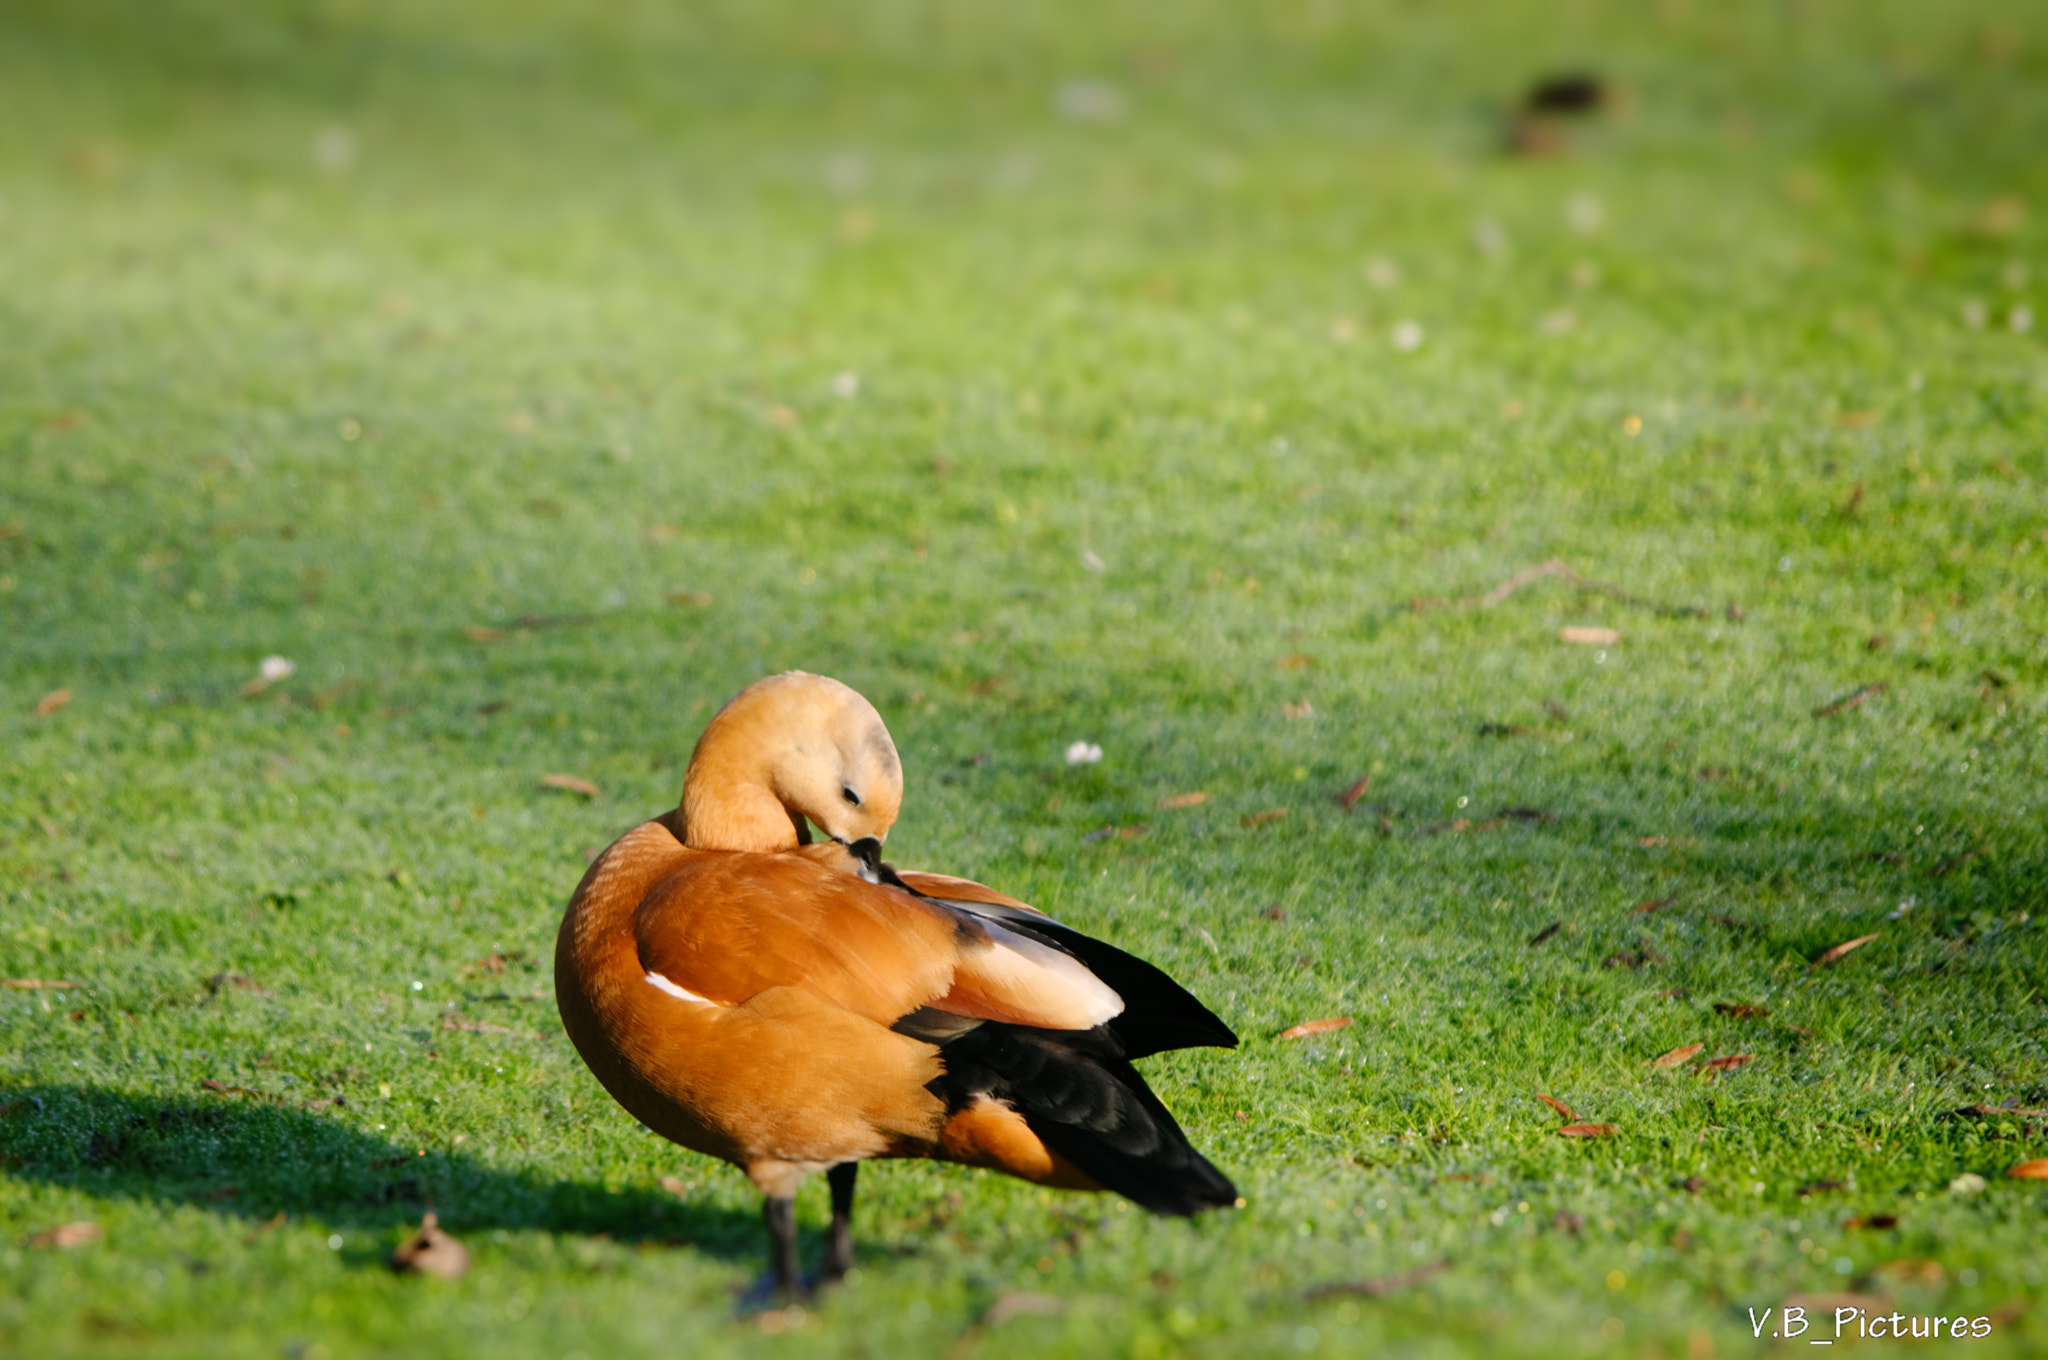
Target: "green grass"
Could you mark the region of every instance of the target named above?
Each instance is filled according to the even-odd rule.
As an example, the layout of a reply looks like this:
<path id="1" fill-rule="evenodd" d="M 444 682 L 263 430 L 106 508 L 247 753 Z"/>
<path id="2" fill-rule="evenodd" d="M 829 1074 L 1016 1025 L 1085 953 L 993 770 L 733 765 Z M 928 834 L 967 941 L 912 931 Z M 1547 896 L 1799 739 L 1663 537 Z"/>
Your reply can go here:
<path id="1" fill-rule="evenodd" d="M 1997 1324 L 1973 1355 L 2039 1352 L 2045 1190 L 2002 1171 L 2048 1151 L 2048 1125 L 1959 1106 L 2048 1104 L 2048 452 L 2048 25 L 2026 5 L 1569 5 L 624 6 L 602 23 L 531 4 L 13 2 L 0 25 L 0 975 L 80 984 L 0 993 L 0 1351 L 48 1356 L 693 1355 L 1751 1355 L 1750 1308 L 1844 1288 Z M 778 1336 L 734 1309 L 762 1254 L 755 1196 L 737 1173 L 648 1137 L 597 1088 L 559 1033 L 547 963 L 558 915 L 592 848 L 675 801 L 684 757 L 714 706 L 757 675 L 792 666 L 838 675 L 875 700 L 903 748 L 909 786 L 891 857 L 994 882 L 1168 967 L 1240 1030 L 1243 1048 L 1154 1059 L 1149 1076 L 1249 1204 L 1189 1225 L 944 1167 L 884 1164 L 863 1177 L 860 1278 Z M 1553 158 L 1503 155 L 1499 112 L 1536 73 L 1585 62 L 1624 96 Z M 381 1261 L 430 1201 L 477 1260 L 458 1283 L 392 1277 Z M 1548 558 L 1678 614 L 1541 578 L 1492 605 L 1460 605 Z M 1755 1060 L 1714 1080 L 1648 1060 L 1687 1043 Z M 1378 1296 L 1310 1298 L 1318 1285 L 1391 1279 L 1443 1259 L 1449 1267 Z M 1565 1140 L 1538 1089 L 1619 1133 Z M 969 1327 L 1014 1290 L 1063 1307 Z M 67 1251 L 31 1239 L 75 1219 L 106 1235 Z M 299 670 L 258 696 L 241 690 L 270 653 Z M 1335 1014 L 1353 1028 L 1282 1042 L 1287 1025 Z M 593 780 L 595 802 L 540 786 L 550 771 Z M 1569 625 L 1619 628 L 1606 648 L 1561 643 Z M 1064 767 L 1073 739 L 1102 744 L 1099 766 Z M 816 1252 L 820 1186 L 799 1203 Z M 1329 795 L 1371 775 L 1348 815 Z"/>

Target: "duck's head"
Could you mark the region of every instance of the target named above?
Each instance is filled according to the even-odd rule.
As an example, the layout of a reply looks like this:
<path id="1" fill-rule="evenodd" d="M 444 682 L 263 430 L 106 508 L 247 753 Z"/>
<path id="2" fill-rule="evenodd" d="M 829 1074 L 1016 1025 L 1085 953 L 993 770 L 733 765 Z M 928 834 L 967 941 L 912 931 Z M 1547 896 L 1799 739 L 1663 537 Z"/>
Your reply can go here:
<path id="1" fill-rule="evenodd" d="M 757 682 L 739 693 L 713 717 L 698 742 L 685 775 L 682 805 L 686 844 L 697 849 L 768 851 L 789 849 L 808 839 L 805 820 L 831 838 L 850 845 L 865 838 L 884 839 L 897 817 L 903 791 L 898 753 L 879 714 L 865 698 L 838 680 L 792 670 Z"/>

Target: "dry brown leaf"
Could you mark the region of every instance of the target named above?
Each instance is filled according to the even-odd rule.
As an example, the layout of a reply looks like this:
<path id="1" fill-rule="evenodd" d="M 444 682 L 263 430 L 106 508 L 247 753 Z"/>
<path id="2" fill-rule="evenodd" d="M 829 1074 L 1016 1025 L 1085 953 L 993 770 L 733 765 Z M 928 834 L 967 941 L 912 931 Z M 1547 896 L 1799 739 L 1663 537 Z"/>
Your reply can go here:
<path id="1" fill-rule="evenodd" d="M 1290 721 L 1299 721 L 1314 716 L 1313 704 L 1307 700 L 1296 703 L 1283 701 L 1281 706 L 1284 717 Z"/>
<path id="2" fill-rule="evenodd" d="M 541 775 L 539 782 L 544 786 L 569 792 L 593 799 L 599 797 L 600 793 L 596 786 L 584 779 L 571 775 L 555 773 Z"/>
<path id="3" fill-rule="evenodd" d="M 1023 1291 L 1006 1291 L 997 1297 L 983 1315 L 980 1325 L 991 1329 L 1015 1317 L 1028 1315 L 1047 1316 L 1058 1316 L 1065 1312 L 1068 1305 L 1066 1301 L 1050 1295 Z"/>
<path id="4" fill-rule="evenodd" d="M 1207 801 L 1209 794 L 1205 791 L 1193 791 L 1169 796 L 1160 801 L 1159 806 L 1164 809 L 1176 809 L 1197 806 Z"/>
<path id="5" fill-rule="evenodd" d="M 1769 1008 L 1761 1005 L 1722 1002 L 1714 1004 L 1713 1009 L 1718 1013 L 1737 1019 L 1750 1019 L 1764 1017 L 1770 1014 Z"/>
<path id="6" fill-rule="evenodd" d="M 1944 1270 L 1938 1262 L 1925 1259 L 1900 1259 L 1882 1263 L 1874 1268 L 1874 1274 L 1906 1283 L 1940 1284 L 1944 1276 Z"/>
<path id="7" fill-rule="evenodd" d="M 1736 1069 L 1753 1061 L 1754 1054 L 1738 1053 L 1710 1060 L 1701 1066 L 1702 1074 L 1712 1074 Z"/>
<path id="8" fill-rule="evenodd" d="M 244 1238 L 244 1242 L 253 1242 L 285 1225 L 288 1221 L 287 1213 L 281 1210 L 270 1219 L 254 1226 Z"/>
<path id="9" fill-rule="evenodd" d="M 461 630 L 464 637 L 473 642 L 482 644 L 495 642 L 504 638 L 505 634 L 504 630 L 486 626 L 475 625 L 465 627 Z"/>
<path id="10" fill-rule="evenodd" d="M 1344 811 L 1349 812 L 1363 796 L 1370 784 L 1372 778 L 1368 775 L 1360 778 L 1345 789 L 1333 795 L 1334 800 L 1341 806 Z"/>
<path id="11" fill-rule="evenodd" d="M 1592 626 L 1570 626 L 1559 629 L 1559 637 L 1561 641 L 1574 645 L 1607 646 L 1615 644 L 1620 640 L 1621 634 L 1613 628 Z"/>
<path id="12" fill-rule="evenodd" d="M 1849 953 L 1878 938 L 1878 933 L 1873 933 L 1850 940 L 1829 949 L 1815 960 L 1811 966 L 1816 968 L 1831 965 Z"/>
<path id="13" fill-rule="evenodd" d="M 1247 815 L 1240 819 L 1241 826 L 1249 828 L 1266 825 L 1284 818 L 1290 813 L 1288 808 L 1275 808 Z"/>
<path id="14" fill-rule="evenodd" d="M 1561 1136 L 1576 1138 L 1601 1138 L 1613 1136 L 1617 1131 L 1617 1126 L 1604 1123 L 1590 1123 L 1574 1122 L 1562 1126 L 1555 1131 Z"/>
<path id="15" fill-rule="evenodd" d="M 57 1248 L 62 1249 L 72 1249 L 101 1239 L 104 1235 L 103 1229 L 91 1221 L 75 1221 L 62 1224 L 37 1234 L 30 1239 L 28 1245 L 35 1249 Z"/>
<path id="16" fill-rule="evenodd" d="M 1704 1048 L 1704 1044 L 1697 1042 L 1675 1048 L 1651 1060 L 1651 1065 L 1656 1068 L 1670 1068 L 1683 1064 L 1698 1055 Z"/>
<path id="17" fill-rule="evenodd" d="M 432 1275 L 444 1279 L 459 1278 L 471 1268 L 468 1253 L 459 1241 L 439 1228 L 436 1214 L 430 1210 L 425 1213 L 421 1226 L 414 1236 L 394 1250 L 390 1258 L 390 1266 L 394 1271 Z"/>
<path id="18" fill-rule="evenodd" d="M 39 989 L 70 989 L 81 985 L 74 981 L 21 978 L 19 979 L 6 979 L 5 984 L 8 988 L 32 990 Z"/>
<path id="19" fill-rule="evenodd" d="M 1285 670 L 1294 670 L 1312 666 L 1315 662 L 1315 658 L 1307 654 L 1296 653 L 1281 657 L 1276 663 L 1276 669 Z"/>
<path id="20" fill-rule="evenodd" d="M 2011 1166 L 2005 1173 L 2009 1178 L 2035 1180 L 2048 1180 L 2048 1158 L 2036 1158 Z"/>
<path id="21" fill-rule="evenodd" d="M 703 608 L 712 605 L 714 596 L 707 592 L 674 590 L 667 593 L 667 599 L 674 605 L 693 608 Z"/>
<path id="22" fill-rule="evenodd" d="M 794 409 L 782 404 L 775 404 L 768 408 L 767 417 L 770 422 L 780 428 L 792 428 L 800 424 L 800 417 Z"/>
<path id="23" fill-rule="evenodd" d="M 46 694 L 34 705 L 33 712 L 37 718 L 48 717 L 66 706 L 72 700 L 72 693 L 68 689 L 60 688 Z"/>
<path id="24" fill-rule="evenodd" d="M 1843 1222 L 1844 1230 L 1889 1230 L 1897 1227 L 1899 1221 L 1896 1215 L 1888 1214 L 1877 1214 L 1866 1216 L 1853 1216 Z"/>
<path id="25" fill-rule="evenodd" d="M 1562 1100 L 1541 1092 L 1536 1092 L 1536 1097 L 1550 1107 L 1563 1119 L 1568 1122 L 1576 1120 L 1577 1116 L 1570 1106 Z"/>
<path id="26" fill-rule="evenodd" d="M 689 1188 L 686 1182 L 672 1175 L 660 1177 L 659 1186 L 665 1191 L 673 1195 L 680 1197 L 686 1196 Z"/>
<path id="27" fill-rule="evenodd" d="M 1324 1018 L 1304 1022 L 1291 1027 L 1281 1033 L 1278 1037 L 1284 1040 L 1296 1039 L 1330 1032 L 1350 1027 L 1354 1024 L 1353 1018 L 1346 1016 Z"/>
<path id="28" fill-rule="evenodd" d="M 1631 908 L 1629 915 L 1649 915 L 1670 904 L 1677 900 L 1677 895 L 1673 894 L 1659 899 L 1644 901 Z"/>

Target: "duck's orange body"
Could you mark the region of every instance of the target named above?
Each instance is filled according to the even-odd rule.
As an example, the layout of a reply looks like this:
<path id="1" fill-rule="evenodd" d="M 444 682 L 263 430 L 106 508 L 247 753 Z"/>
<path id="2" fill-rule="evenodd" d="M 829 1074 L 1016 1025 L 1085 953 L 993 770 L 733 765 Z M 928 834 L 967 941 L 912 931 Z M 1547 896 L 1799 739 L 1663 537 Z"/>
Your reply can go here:
<path id="1" fill-rule="evenodd" d="M 1235 1042 L 1227 1028 L 1155 969 L 1053 922 L 1013 899 L 963 878 L 896 873 L 877 857 L 901 796 L 895 751 L 872 708 L 838 683 L 794 672 L 750 687 L 712 721 L 692 760 L 681 809 L 630 831 L 595 860 L 573 897 L 557 939 L 556 992 L 568 1035 L 606 1089 L 643 1124 L 678 1144 L 736 1163 L 766 1195 L 782 1284 L 794 1274 L 789 1198 L 806 1174 L 833 1170 L 835 1227 L 830 1274 L 846 1268 L 853 1165 L 865 1159 L 910 1156 L 962 1162 L 1061 1187 L 1117 1190 L 1159 1211 L 1184 1213 L 1232 1200 L 1234 1189 L 1190 1147 L 1127 1060 L 1166 1047 Z M 834 840 L 807 844 L 811 822 Z"/>

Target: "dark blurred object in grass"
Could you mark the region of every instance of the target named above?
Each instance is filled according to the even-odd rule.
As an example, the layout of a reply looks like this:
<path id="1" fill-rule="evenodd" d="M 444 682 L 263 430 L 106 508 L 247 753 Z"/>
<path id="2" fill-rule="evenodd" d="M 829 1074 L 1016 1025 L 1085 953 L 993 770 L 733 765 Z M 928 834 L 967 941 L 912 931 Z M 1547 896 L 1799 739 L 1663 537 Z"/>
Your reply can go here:
<path id="1" fill-rule="evenodd" d="M 1586 71 L 1540 76 L 1530 87 L 1509 117 L 1505 136 L 1509 153 L 1524 156 L 1546 156 L 1559 154 L 1567 148 L 1563 119 L 1590 117 L 1610 107 L 1613 91 L 1606 81 Z"/>

